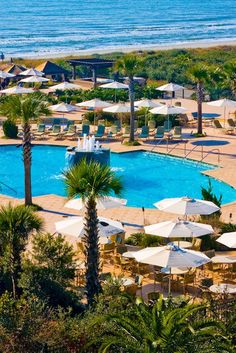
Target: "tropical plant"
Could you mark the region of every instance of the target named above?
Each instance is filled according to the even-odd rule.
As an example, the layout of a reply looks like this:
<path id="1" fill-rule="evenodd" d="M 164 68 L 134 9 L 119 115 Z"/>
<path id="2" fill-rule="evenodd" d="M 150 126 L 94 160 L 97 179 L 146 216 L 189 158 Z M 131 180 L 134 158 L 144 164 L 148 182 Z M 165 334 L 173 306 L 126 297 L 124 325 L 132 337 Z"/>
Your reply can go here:
<path id="1" fill-rule="evenodd" d="M 18 130 L 18 128 L 16 124 L 14 124 L 16 123 L 8 119 L 3 122 L 3 130 L 5 137 L 9 138 L 13 138 L 13 139 L 17 138 Z"/>
<path id="2" fill-rule="evenodd" d="M 31 121 L 36 120 L 45 114 L 47 116 L 51 114 L 47 101 L 46 103 L 43 95 L 33 94 L 32 95 L 22 96 L 14 95 L 7 97 L 4 101 L 0 106 L 0 114 L 4 116 L 13 121 L 20 120 L 23 128 L 23 157 L 25 177 L 25 205 L 32 205 L 32 199 L 31 176 L 31 163 L 32 159 L 31 152 Z"/>
<path id="3" fill-rule="evenodd" d="M 198 120 L 197 134 L 202 135 L 203 131 L 202 126 L 202 105 L 204 98 L 204 85 L 210 81 L 210 71 L 208 66 L 204 64 L 200 63 L 202 64 L 197 64 L 191 67 L 189 71 L 188 70 L 188 75 L 191 80 L 195 85 L 196 83 L 197 93 L 198 114 L 197 116 Z"/>
<path id="4" fill-rule="evenodd" d="M 161 294 L 157 302 L 151 307 L 144 303 L 142 299 L 138 299 L 137 303 L 129 314 L 123 312 L 105 315 L 98 317 L 91 325 L 93 328 L 104 325 L 104 331 L 102 335 L 95 337 L 85 348 L 85 352 L 87 347 L 98 347 L 98 353 L 112 352 L 133 353 L 133 352 L 148 353 L 195 353 L 203 350 L 207 353 L 218 352 L 230 352 L 230 350 L 223 350 L 228 344 L 227 340 L 222 337 L 225 332 L 224 327 L 221 323 L 211 319 L 198 319 L 198 314 L 205 309 L 205 305 L 194 304 L 183 302 L 174 305 L 172 301 L 164 300 Z"/>
<path id="5" fill-rule="evenodd" d="M 7 206 L 1 206 L 0 209 L 0 263 L 3 273 L 10 277 L 11 283 L 11 288 L 14 298 L 18 289 L 18 282 L 22 267 L 21 261 L 22 254 L 25 250 L 29 236 L 34 230 L 38 231 L 42 229 L 42 220 L 33 212 L 31 208 L 27 206 L 25 207 L 21 205 L 15 207 L 10 204 Z"/>
<path id="6" fill-rule="evenodd" d="M 80 196 L 86 204 L 85 223 L 86 258 L 86 287 L 88 303 L 90 306 L 94 301 L 96 295 L 100 292 L 99 269 L 98 222 L 96 203 L 96 198 L 107 196 L 113 192 L 117 195 L 120 195 L 122 188 L 122 183 L 120 178 L 116 176 L 109 166 L 103 165 L 94 161 L 87 162 L 85 158 L 79 163 L 64 173 L 65 183 L 68 196 L 71 198 Z"/>
<path id="7" fill-rule="evenodd" d="M 128 77 L 129 87 L 130 110 L 130 136 L 129 141 L 132 142 L 134 141 L 134 129 L 135 113 L 134 104 L 135 94 L 134 77 L 140 69 L 141 65 L 141 60 L 137 55 L 131 54 L 126 54 L 121 58 L 117 60 L 114 66 L 114 70 Z"/>

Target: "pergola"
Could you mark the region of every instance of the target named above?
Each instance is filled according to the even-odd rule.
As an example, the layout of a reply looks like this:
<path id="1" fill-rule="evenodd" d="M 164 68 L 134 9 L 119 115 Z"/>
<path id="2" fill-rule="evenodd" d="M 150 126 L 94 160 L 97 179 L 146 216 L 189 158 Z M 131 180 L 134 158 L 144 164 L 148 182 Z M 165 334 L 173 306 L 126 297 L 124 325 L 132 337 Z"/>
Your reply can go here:
<path id="1" fill-rule="evenodd" d="M 80 65 L 90 67 L 92 71 L 93 75 L 93 79 L 94 87 L 96 87 L 97 81 L 97 73 L 99 69 L 106 68 L 110 68 L 114 65 L 114 61 L 112 60 L 101 59 L 95 58 L 86 58 L 82 59 L 74 59 L 66 61 L 72 66 L 72 73 L 74 81 L 76 78 L 76 67 Z"/>

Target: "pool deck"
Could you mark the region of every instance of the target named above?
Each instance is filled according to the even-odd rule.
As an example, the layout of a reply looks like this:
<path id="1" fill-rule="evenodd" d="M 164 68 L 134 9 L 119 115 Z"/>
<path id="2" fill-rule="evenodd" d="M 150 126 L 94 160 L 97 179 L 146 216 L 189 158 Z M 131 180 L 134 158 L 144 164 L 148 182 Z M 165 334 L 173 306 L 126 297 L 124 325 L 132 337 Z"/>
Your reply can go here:
<path id="1" fill-rule="evenodd" d="M 190 133 L 192 129 L 183 129 L 184 138 L 188 139 L 185 151 L 184 143 L 169 144 L 169 154 L 178 157 L 183 157 L 189 152 L 188 158 L 196 161 L 200 161 L 204 155 L 204 162 L 211 164 L 217 165 L 218 154 L 211 149 L 219 148 L 220 152 L 220 157 L 219 168 L 212 170 L 205 171 L 204 173 L 236 188 L 236 135 L 225 135 L 208 126 L 205 130 L 207 133 L 207 137 L 199 139 L 190 137 Z M 99 211 L 100 215 L 123 222 L 128 235 L 129 234 L 142 230 L 144 224 L 149 224 L 171 219 L 175 219 L 175 215 L 162 212 L 156 209 L 146 209 L 144 216 L 141 208 L 127 207 L 124 208 Z M 34 198 L 34 202 L 43 207 L 43 211 L 39 211 L 45 222 L 45 231 L 55 232 L 54 223 L 70 215 L 80 215 L 82 213 L 64 208 L 65 198 L 55 195 L 47 195 Z M 103 144 L 111 148 L 112 151 L 118 153 L 142 150 L 166 154 L 167 150 L 166 145 L 161 144 L 157 146 L 153 144 L 152 139 L 143 142 L 141 146 L 135 147 L 129 147 L 122 145 L 119 141 L 111 142 L 104 141 Z M 231 221 L 236 223 L 236 201 L 222 206 L 222 219 L 227 222 Z M 47 144 L 65 146 L 75 146 L 77 141 L 67 141 L 42 140 L 40 141 L 34 141 L 35 144 Z M 11 198 L 4 195 L 0 195 L 0 205 L 6 204 L 10 202 L 17 204 L 24 202 L 22 200 Z M 199 145 L 191 152 L 192 148 L 196 145 L 192 144 L 200 141 L 205 143 L 208 141 L 215 141 L 216 146 L 204 146 L 202 156 L 202 149 Z M 8 140 L 0 138 L 0 145 L 15 144 L 19 144 L 21 140 Z"/>

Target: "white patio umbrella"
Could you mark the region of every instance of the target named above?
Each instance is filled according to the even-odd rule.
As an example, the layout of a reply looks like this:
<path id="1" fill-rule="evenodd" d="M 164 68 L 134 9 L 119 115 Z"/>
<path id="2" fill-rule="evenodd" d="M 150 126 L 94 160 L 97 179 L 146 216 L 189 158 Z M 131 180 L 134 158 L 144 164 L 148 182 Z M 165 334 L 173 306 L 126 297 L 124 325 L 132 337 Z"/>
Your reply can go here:
<path id="1" fill-rule="evenodd" d="M 224 110 L 224 126 L 225 124 L 226 114 L 226 110 L 232 108 L 234 108 L 236 111 L 236 101 L 231 100 L 227 99 L 222 99 L 218 100 L 206 103 L 209 104 L 207 105 L 218 107 L 222 107 Z"/>
<path id="2" fill-rule="evenodd" d="M 94 112 L 94 124 L 95 126 L 96 115 L 95 111 L 97 110 L 101 110 L 102 109 L 111 106 L 111 104 L 105 101 L 103 101 L 97 98 L 90 100 L 79 103 L 76 104 L 76 106 L 82 107 L 93 108 Z"/>
<path id="3" fill-rule="evenodd" d="M 151 101 L 153 100 L 147 99 L 141 99 L 143 100 L 136 101 L 134 102 L 134 106 L 140 109 L 141 108 L 145 108 L 146 111 L 153 108 L 158 107 L 164 106 L 163 105 L 163 104 L 156 102 Z M 146 124 L 146 112 L 145 114 L 145 126 Z"/>
<path id="4" fill-rule="evenodd" d="M 0 69 L 0 79 L 3 79 L 15 77 L 15 75 L 13 74 L 8 73 L 4 71 L 1 71 Z"/>
<path id="5" fill-rule="evenodd" d="M 48 82 L 49 80 L 49 79 L 39 76 L 30 76 L 26 78 L 20 80 L 19 82 L 28 83 L 39 83 Z"/>
<path id="6" fill-rule="evenodd" d="M 62 102 L 64 103 L 58 103 L 60 104 L 53 105 L 49 107 L 50 109 L 50 110 L 63 113 L 68 113 L 74 111 L 78 110 L 77 109 L 74 105 L 69 104 Z"/>
<path id="7" fill-rule="evenodd" d="M 44 76 L 44 73 L 40 71 L 35 69 L 36 68 L 31 68 L 29 69 L 28 69 L 24 71 L 23 71 L 18 75 L 27 76 Z"/>
<path id="8" fill-rule="evenodd" d="M 130 105 L 123 103 L 118 103 L 114 105 L 109 106 L 111 107 L 105 108 L 102 110 L 105 112 L 107 112 L 115 114 L 121 114 L 130 113 Z M 121 127 L 122 125 L 122 117 L 121 119 Z M 137 110 L 137 108 L 134 109 Z"/>
<path id="9" fill-rule="evenodd" d="M 156 88 L 156 90 L 169 92 L 173 92 L 172 93 L 180 90 L 184 91 L 185 87 L 182 86 L 174 83 L 168 83 L 166 84 Z M 172 102 L 173 94 L 171 98 L 171 104 Z"/>
<path id="10" fill-rule="evenodd" d="M 186 216 L 189 215 L 207 215 L 211 214 L 220 210 L 221 209 L 212 202 L 198 199 L 197 199 L 186 197 L 181 197 L 179 198 L 167 198 L 160 201 L 154 204 L 154 206 L 158 208 L 159 210 L 171 213 L 173 213 Z"/>
<path id="11" fill-rule="evenodd" d="M 170 275 L 172 267 L 185 268 L 199 267 L 211 261 L 206 255 L 200 252 L 192 250 L 187 250 L 174 245 L 168 244 L 167 246 L 159 247 L 149 247 L 141 250 L 134 253 L 134 257 L 138 262 L 170 269 Z M 171 289 L 171 283 L 169 280 L 169 294 Z"/>
<path id="12" fill-rule="evenodd" d="M 64 81 L 66 82 L 63 82 L 59 84 L 53 86 L 48 89 L 49 92 L 54 92 L 58 90 L 79 90 L 81 89 L 81 85 L 80 87 L 79 85 L 68 82 Z"/>
<path id="13" fill-rule="evenodd" d="M 107 197 L 100 198 L 96 200 L 96 206 L 98 210 L 102 210 L 114 208 L 117 208 L 125 206 L 127 204 L 127 200 L 113 197 L 109 196 L 105 196 Z M 79 210 L 85 208 L 85 204 L 80 197 L 69 201 L 65 204 L 66 209 L 67 208 Z"/>
<path id="14" fill-rule="evenodd" d="M 19 86 L 16 86 L 6 89 L 0 91 L 2 93 L 11 95 L 9 94 L 23 94 L 34 93 L 34 90 L 30 88 L 26 88 Z"/>
<path id="15" fill-rule="evenodd" d="M 155 224 L 144 227 L 145 233 L 162 237 L 169 238 L 195 237 L 197 237 L 202 236 L 207 234 L 211 234 L 214 232 L 213 228 L 209 225 L 200 223 L 178 220 L 176 221 L 168 221 Z"/>
<path id="16" fill-rule="evenodd" d="M 129 86 L 126 84 L 121 83 L 116 81 L 113 81 L 113 82 L 101 85 L 100 88 L 109 89 L 114 89 L 115 91 L 115 103 L 116 101 L 116 90 L 119 89 L 129 89 Z"/>
<path id="17" fill-rule="evenodd" d="M 74 236 L 79 238 L 84 236 L 85 232 L 84 218 L 82 217 L 70 217 L 66 220 L 61 221 L 55 223 L 55 227 L 57 232 L 68 236 Z M 109 237 L 124 232 L 124 228 L 120 222 L 105 218 L 101 217 L 99 217 L 98 230 L 100 238 L 101 237 Z"/>
<path id="18" fill-rule="evenodd" d="M 230 248 L 236 248 L 236 232 L 231 232 L 227 233 L 223 233 L 217 240 L 217 242 L 218 242 Z"/>
<path id="19" fill-rule="evenodd" d="M 161 107 L 157 107 L 150 110 L 150 111 L 152 114 L 167 115 L 168 117 L 168 128 L 169 126 L 169 115 L 184 114 L 187 110 L 186 108 L 182 107 L 173 106 L 169 105 L 162 105 Z"/>

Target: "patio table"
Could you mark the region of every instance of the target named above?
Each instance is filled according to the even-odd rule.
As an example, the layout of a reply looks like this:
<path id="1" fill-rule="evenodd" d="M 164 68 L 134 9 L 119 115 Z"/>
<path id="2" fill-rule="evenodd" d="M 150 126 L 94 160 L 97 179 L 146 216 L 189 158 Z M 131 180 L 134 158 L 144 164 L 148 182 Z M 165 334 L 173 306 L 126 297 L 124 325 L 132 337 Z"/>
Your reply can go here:
<path id="1" fill-rule="evenodd" d="M 212 285 L 209 289 L 211 292 L 219 294 L 236 294 L 236 285 L 224 283 L 223 283 L 216 285 Z"/>

